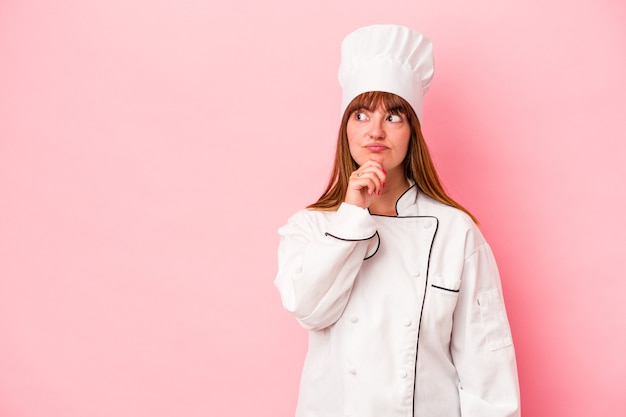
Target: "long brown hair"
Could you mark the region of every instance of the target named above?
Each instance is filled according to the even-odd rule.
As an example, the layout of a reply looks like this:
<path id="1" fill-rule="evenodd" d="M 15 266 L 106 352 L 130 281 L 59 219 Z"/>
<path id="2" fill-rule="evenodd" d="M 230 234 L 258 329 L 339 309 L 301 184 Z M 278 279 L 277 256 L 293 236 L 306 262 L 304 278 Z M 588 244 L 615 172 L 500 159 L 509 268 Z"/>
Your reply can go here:
<path id="1" fill-rule="evenodd" d="M 415 183 L 418 191 L 444 204 L 460 209 L 471 217 L 474 222 L 478 223 L 476 218 L 466 209 L 454 200 L 445 192 L 437 173 L 423 136 L 418 118 L 410 104 L 402 98 L 394 94 L 386 92 L 375 91 L 361 94 L 353 99 L 346 109 L 343 116 L 339 130 L 333 170 L 326 189 L 317 202 L 306 208 L 328 211 L 336 210 L 344 200 L 350 175 L 358 166 L 350 154 L 347 136 L 347 125 L 349 118 L 354 111 L 362 109 L 375 109 L 380 106 L 387 111 L 391 109 L 396 109 L 407 117 L 411 130 L 411 135 L 408 150 L 403 163 L 406 178 Z"/>

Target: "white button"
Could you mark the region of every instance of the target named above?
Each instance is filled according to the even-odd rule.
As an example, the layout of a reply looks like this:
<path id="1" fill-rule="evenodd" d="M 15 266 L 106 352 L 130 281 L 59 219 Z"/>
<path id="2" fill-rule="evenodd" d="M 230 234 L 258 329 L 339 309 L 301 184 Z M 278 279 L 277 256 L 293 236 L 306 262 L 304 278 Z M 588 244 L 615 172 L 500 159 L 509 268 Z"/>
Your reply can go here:
<path id="1" fill-rule="evenodd" d="M 359 317 L 357 316 L 352 316 L 351 315 L 350 320 L 353 323 L 357 323 L 359 321 Z"/>
<path id="2" fill-rule="evenodd" d="M 403 370 L 400 373 L 400 377 L 402 378 L 406 378 L 408 375 L 407 371 Z"/>
<path id="3" fill-rule="evenodd" d="M 430 228 L 432 224 L 431 221 L 427 221 L 424 225 L 424 228 Z"/>
<path id="4" fill-rule="evenodd" d="M 352 368 L 348 368 L 347 372 L 353 375 L 356 375 L 356 369 Z"/>
<path id="5" fill-rule="evenodd" d="M 406 317 L 403 321 L 403 325 L 407 327 L 411 326 L 412 322 L 411 319 L 407 318 Z"/>

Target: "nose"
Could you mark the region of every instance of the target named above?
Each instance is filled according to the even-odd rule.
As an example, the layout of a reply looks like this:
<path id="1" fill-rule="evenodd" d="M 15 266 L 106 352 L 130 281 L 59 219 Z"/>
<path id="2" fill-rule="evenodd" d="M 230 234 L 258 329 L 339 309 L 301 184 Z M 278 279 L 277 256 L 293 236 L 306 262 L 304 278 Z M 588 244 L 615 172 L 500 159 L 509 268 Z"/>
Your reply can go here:
<path id="1" fill-rule="evenodd" d="M 373 139 L 384 139 L 386 135 L 385 130 L 383 125 L 384 117 L 377 116 L 372 118 L 371 121 L 370 128 L 368 132 L 368 136 L 369 136 Z"/>

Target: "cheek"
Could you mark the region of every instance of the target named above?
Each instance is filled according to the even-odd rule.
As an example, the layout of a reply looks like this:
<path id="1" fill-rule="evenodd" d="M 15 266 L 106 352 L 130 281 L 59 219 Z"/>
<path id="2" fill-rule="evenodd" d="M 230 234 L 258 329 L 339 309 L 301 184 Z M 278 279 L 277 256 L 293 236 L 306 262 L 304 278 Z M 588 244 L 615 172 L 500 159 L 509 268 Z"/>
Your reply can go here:
<path id="1" fill-rule="evenodd" d="M 346 133 L 348 140 L 349 143 L 351 144 L 357 136 L 357 130 L 351 122 L 349 121 L 346 127 Z"/>
<path id="2" fill-rule="evenodd" d="M 409 145 L 410 141 L 410 131 L 406 132 L 404 130 L 396 132 L 393 138 L 393 142 L 396 153 L 401 154 L 405 156 L 408 150 Z"/>
<path id="3" fill-rule="evenodd" d="M 358 137 L 357 133 L 353 127 L 352 129 L 349 122 L 346 131 L 350 153 L 357 163 L 358 163 L 358 152 L 360 148 L 360 147 L 357 142 L 356 138 Z"/>
<path id="4" fill-rule="evenodd" d="M 407 128 L 403 135 L 403 139 L 401 145 L 403 152 L 404 156 L 405 154 L 405 157 L 408 151 L 409 145 L 411 138 L 411 134 L 410 127 L 408 130 Z"/>
<path id="5" fill-rule="evenodd" d="M 402 144 L 402 152 L 405 157 L 408 151 L 410 141 L 410 137 L 409 136 Z"/>
<path id="6" fill-rule="evenodd" d="M 359 165 L 362 165 L 363 162 L 361 152 L 361 148 L 355 143 L 349 139 L 348 140 L 348 144 L 349 150 L 353 160 Z"/>

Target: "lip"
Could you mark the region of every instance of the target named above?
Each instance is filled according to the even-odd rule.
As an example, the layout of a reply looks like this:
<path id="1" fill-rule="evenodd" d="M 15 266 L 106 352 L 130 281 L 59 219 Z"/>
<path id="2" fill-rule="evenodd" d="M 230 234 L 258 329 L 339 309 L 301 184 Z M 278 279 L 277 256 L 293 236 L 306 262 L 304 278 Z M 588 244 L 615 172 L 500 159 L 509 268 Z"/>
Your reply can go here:
<path id="1" fill-rule="evenodd" d="M 387 146 L 380 144 L 369 144 L 365 146 L 365 148 L 372 152 L 381 152 L 387 150 L 388 148 Z"/>

